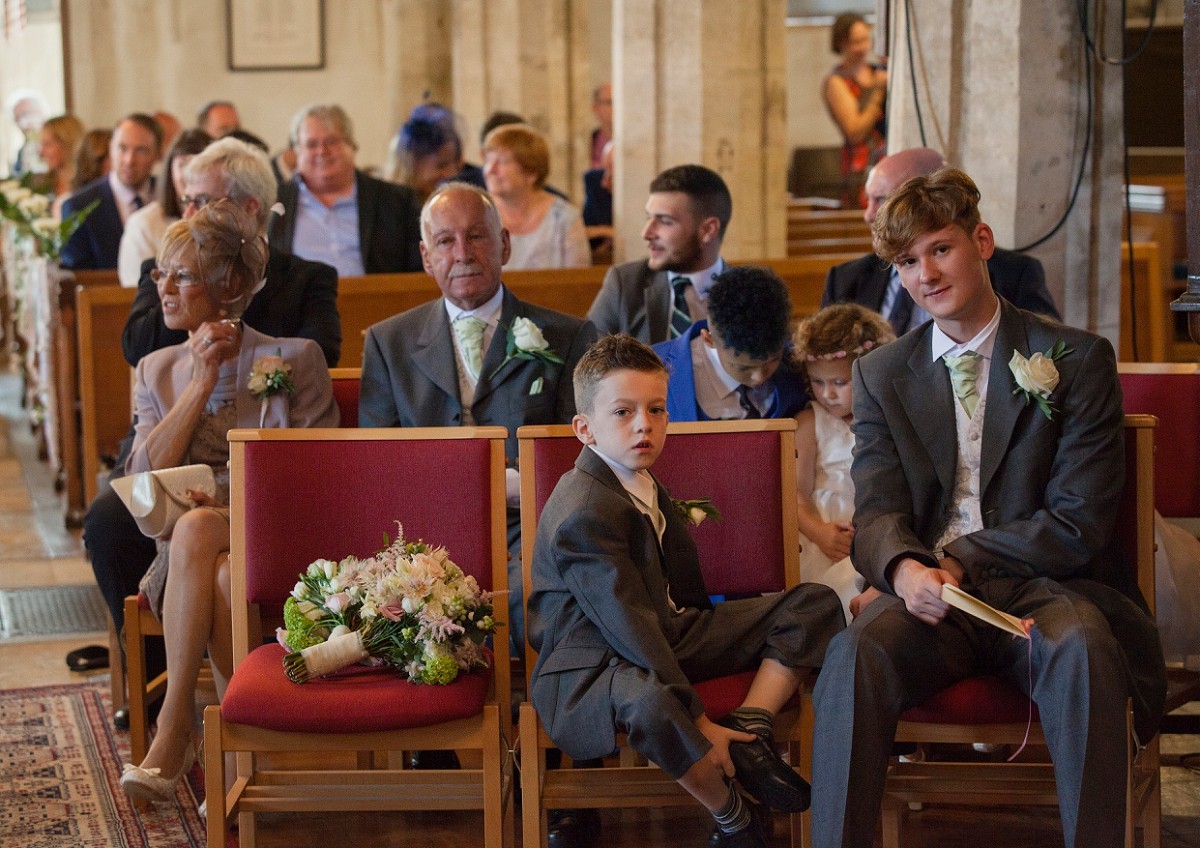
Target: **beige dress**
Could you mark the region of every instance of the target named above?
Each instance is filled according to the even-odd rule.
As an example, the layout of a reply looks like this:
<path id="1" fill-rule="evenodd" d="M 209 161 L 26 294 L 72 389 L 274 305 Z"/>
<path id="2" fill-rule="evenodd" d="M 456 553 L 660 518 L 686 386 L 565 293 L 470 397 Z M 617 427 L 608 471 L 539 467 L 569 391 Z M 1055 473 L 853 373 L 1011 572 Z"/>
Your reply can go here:
<path id="1" fill-rule="evenodd" d="M 228 431 L 237 427 L 236 405 L 231 402 L 222 405 L 213 413 L 203 411 L 189 448 L 188 461 L 193 464 L 207 464 L 213 467 L 217 489 L 215 500 L 219 507 L 207 507 L 228 519 L 229 487 L 229 460 Z M 139 591 L 147 598 L 152 612 L 161 621 L 162 604 L 169 563 L 170 537 L 157 540 L 157 555 L 139 584 Z"/>

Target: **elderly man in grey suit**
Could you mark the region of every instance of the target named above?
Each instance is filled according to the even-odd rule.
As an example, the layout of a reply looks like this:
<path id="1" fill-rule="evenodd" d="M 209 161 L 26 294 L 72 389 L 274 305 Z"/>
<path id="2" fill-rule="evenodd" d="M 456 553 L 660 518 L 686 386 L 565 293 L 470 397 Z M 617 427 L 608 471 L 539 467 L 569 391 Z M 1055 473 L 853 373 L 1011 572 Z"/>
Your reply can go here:
<path id="1" fill-rule="evenodd" d="M 516 430 L 526 424 L 569 424 L 576 412 L 571 376 L 575 363 L 598 335 L 590 323 L 519 300 L 501 284 L 501 269 L 509 255 L 509 237 L 488 194 L 476 186 L 452 181 L 436 189 L 422 209 L 420 250 L 426 272 L 436 279 L 444 297 L 394 316 L 370 328 L 366 334 L 360 397 L 360 427 L 505 426 L 508 430 L 509 543 L 514 552 L 519 542 L 519 495 Z M 510 563 L 510 632 L 515 646 L 523 650 L 520 560 L 515 554 Z"/>
<path id="2" fill-rule="evenodd" d="M 979 220 L 977 187 L 961 170 L 945 169 L 906 183 L 887 201 L 873 225 L 877 252 L 899 269 L 902 284 L 934 321 L 854 363 L 855 566 L 884 596 L 874 601 L 831 643 L 815 692 L 813 843 L 820 848 L 872 845 L 897 716 L 950 684 L 984 669 L 1011 680 L 1037 703 L 1053 761 L 1066 846 L 1120 846 L 1123 836 L 1126 701 L 1133 697 L 1138 736 L 1147 741 L 1155 730 L 1166 692 L 1158 635 L 1112 537 L 1124 470 L 1121 399 L 1112 346 L 1104 339 L 1018 309 L 993 293 L 985 263 L 995 247 L 990 228 Z M 944 584 L 954 585 L 1006 612 L 1034 621 L 1030 644 L 948 606 L 941 595 Z"/>
<path id="3" fill-rule="evenodd" d="M 894 269 L 871 253 L 857 259 L 834 266 L 829 270 L 821 302 L 822 307 L 835 303 L 854 302 L 881 313 L 889 320 L 898 336 L 925 323 L 930 317 L 929 313 L 915 304 L 902 285 Z M 1060 316 L 1046 287 L 1043 267 L 1035 257 L 996 247 L 987 262 L 990 281 L 996 293 L 1017 307 L 1059 320 Z M 884 157 L 871 169 L 866 182 L 868 205 L 862 217 L 870 225 L 889 195 L 910 179 L 932 173 L 947 164 L 940 153 L 930 148 L 909 148 Z"/>
<path id="4" fill-rule="evenodd" d="M 642 234 L 648 245 L 649 258 L 611 267 L 587 315 L 602 333 L 627 333 L 649 345 L 683 336 L 692 323 L 707 318 L 706 294 L 726 265 L 720 255 L 721 245 L 732 215 L 732 199 L 727 187 L 720 175 L 700 165 L 681 165 L 664 170 L 652 181 L 646 208 L 647 221 Z"/>

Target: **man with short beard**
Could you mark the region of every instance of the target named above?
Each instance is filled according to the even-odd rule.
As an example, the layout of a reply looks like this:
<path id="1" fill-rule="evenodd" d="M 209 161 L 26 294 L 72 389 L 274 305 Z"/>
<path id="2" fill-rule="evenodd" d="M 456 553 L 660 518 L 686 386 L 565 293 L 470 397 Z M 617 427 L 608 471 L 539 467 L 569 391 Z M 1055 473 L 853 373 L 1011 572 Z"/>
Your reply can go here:
<path id="1" fill-rule="evenodd" d="M 719 252 L 732 215 L 732 200 L 726 184 L 716 172 L 699 165 L 689 164 L 666 169 L 652 181 L 646 208 L 647 221 L 642 234 L 648 246 L 649 258 L 615 266 L 609 270 L 587 316 L 602 333 L 627 333 L 650 345 L 683 335 L 692 323 L 707 318 L 706 295 L 716 276 L 727 267 Z"/>

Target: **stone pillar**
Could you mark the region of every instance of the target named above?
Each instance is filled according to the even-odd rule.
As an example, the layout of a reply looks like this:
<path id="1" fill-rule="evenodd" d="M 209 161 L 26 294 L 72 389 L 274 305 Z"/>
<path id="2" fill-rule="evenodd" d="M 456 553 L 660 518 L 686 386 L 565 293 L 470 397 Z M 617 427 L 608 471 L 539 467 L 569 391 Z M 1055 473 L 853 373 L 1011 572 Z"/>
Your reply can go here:
<path id="1" fill-rule="evenodd" d="M 613 0 L 613 77 L 616 143 L 614 201 L 616 262 L 644 256 L 641 236 L 648 185 L 657 172 L 673 165 L 696 162 L 719 172 L 732 190 L 734 214 L 722 251 L 727 259 L 782 257 L 786 251 L 786 128 L 784 0 Z"/>
<path id="2" fill-rule="evenodd" d="M 1121 154 L 1121 69 L 1097 62 L 1087 53 L 1075 5 L 1027 0 L 896 0 L 891 8 L 888 151 L 923 145 L 940 150 L 948 161 L 970 173 L 981 189 L 983 215 L 1003 247 L 1025 247 L 1048 235 L 1070 207 L 1064 225 L 1032 251 L 1045 265 L 1048 286 L 1068 323 L 1103 334 L 1116 344 L 1120 328 Z M 1119 0 L 1101 0 L 1088 26 L 1108 54 L 1119 55 L 1122 43 Z M 918 93 L 914 99 L 907 43 L 911 35 Z M 1071 206 L 1074 187 L 1082 172 L 1082 182 Z M 1088 122 L 1088 83 L 1093 104 Z"/>
<path id="3" fill-rule="evenodd" d="M 587 3 L 583 0 L 453 0 L 452 44 L 454 108 L 465 118 L 473 136 L 467 141 L 468 159 L 476 160 L 479 126 L 495 110 L 516 112 L 548 138 L 551 155 L 551 171 L 548 182 L 571 196 L 576 202 L 582 203 L 582 173 L 588 165 L 583 141 L 590 128 L 590 110 L 580 111 L 588 103 L 590 83 L 587 68 Z"/>

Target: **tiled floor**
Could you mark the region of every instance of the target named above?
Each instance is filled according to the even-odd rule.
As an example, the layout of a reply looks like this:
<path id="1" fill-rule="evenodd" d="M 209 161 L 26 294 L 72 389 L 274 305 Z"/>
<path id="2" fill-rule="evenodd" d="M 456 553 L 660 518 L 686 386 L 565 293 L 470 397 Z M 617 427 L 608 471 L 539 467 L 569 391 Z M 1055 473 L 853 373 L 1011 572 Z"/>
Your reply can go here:
<path id="1" fill-rule="evenodd" d="M 27 422 L 16 401 L 18 386 L 14 376 L 0 373 L 0 413 L 8 427 L 0 427 L 0 588 L 85 584 L 93 579 L 77 533 L 63 528 L 63 507 L 45 463 L 38 460 Z M 433 813 L 405 816 L 374 814 L 343 816 L 288 815 L 270 817 L 260 833 L 260 844 L 266 847 L 369 841 L 396 846 L 458 846 L 476 844 L 478 816 Z M 1047 810 L 1001 809 L 989 812 L 931 809 L 909 815 L 907 848 L 923 845 L 943 847 L 1062 845 L 1056 813 Z M 646 812 L 604 811 L 604 843 L 615 847 L 652 845 L 677 848 L 706 846 L 709 826 L 702 812 L 684 809 Z M 0 689 L 77 682 L 85 677 L 67 669 L 63 657 L 75 647 L 106 642 L 105 632 L 30 643 L 6 644 L 0 639 Z M 1163 770 L 1163 848 L 1200 848 L 1200 772 L 1174 766 Z M 1168 736 L 1162 741 L 1165 755 L 1200 751 L 1200 736 Z M 107 684 L 107 672 L 93 672 L 96 681 Z M 786 845 L 782 826 L 773 845 Z M 1200 770 L 1200 754 L 1189 759 Z"/>

